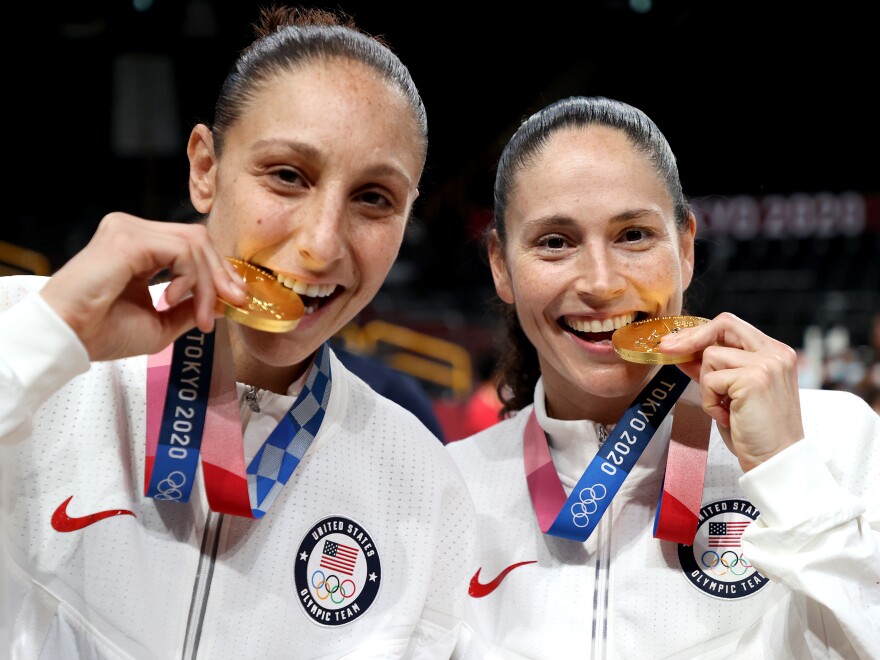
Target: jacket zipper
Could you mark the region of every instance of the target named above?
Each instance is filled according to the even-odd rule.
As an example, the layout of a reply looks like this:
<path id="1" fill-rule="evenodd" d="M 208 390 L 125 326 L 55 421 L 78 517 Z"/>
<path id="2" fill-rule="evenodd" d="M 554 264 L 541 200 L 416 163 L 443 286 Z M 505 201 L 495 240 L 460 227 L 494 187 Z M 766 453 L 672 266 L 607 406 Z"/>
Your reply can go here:
<path id="1" fill-rule="evenodd" d="M 598 535 L 596 555 L 593 603 L 592 646 L 590 657 L 594 660 L 604 660 L 607 652 L 606 645 L 607 638 L 610 558 L 610 541 L 613 501 L 604 514 L 595 531 Z M 608 436 L 608 432 L 604 425 L 598 424 L 597 432 L 600 448 Z"/>
<path id="2" fill-rule="evenodd" d="M 593 606 L 592 649 L 590 657 L 594 660 L 605 660 L 607 651 L 606 646 L 607 638 L 610 556 L 610 525 L 604 519 L 597 527 L 596 531 L 599 535 L 596 555 Z M 604 515 L 610 518 L 612 506 L 609 507 Z"/>
<path id="3" fill-rule="evenodd" d="M 223 515 L 210 511 L 207 515 L 203 534 L 197 571 L 194 583 L 181 660 L 194 660 L 197 656 L 200 640 L 219 543 L 220 531 L 223 521 Z"/>

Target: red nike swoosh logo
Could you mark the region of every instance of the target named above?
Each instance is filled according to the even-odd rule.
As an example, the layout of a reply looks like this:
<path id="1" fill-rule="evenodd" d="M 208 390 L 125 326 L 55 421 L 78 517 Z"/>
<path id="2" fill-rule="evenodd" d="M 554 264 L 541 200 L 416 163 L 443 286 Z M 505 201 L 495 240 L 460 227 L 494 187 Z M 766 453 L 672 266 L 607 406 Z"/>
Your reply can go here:
<path id="1" fill-rule="evenodd" d="M 506 576 L 513 570 L 521 566 L 537 562 L 536 560 L 520 562 L 506 567 L 496 578 L 487 583 L 481 583 L 479 579 L 481 568 L 479 568 L 470 581 L 468 594 L 472 597 L 477 598 L 481 598 L 489 594 L 495 590 Z"/>
<path id="2" fill-rule="evenodd" d="M 52 528 L 59 532 L 71 532 L 80 530 L 90 525 L 105 519 L 119 515 L 128 515 L 135 516 L 134 512 L 124 509 L 114 509 L 102 511 L 80 517 L 72 517 L 67 514 L 67 506 L 73 496 L 71 496 L 59 505 L 53 514 L 51 521 Z"/>

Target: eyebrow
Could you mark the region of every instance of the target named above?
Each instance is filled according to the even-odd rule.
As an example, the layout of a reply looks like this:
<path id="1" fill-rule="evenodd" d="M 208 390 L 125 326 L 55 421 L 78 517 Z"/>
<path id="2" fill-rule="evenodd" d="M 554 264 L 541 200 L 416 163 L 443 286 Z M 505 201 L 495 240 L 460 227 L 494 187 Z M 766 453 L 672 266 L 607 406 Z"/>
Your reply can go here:
<path id="1" fill-rule="evenodd" d="M 555 214 L 548 216 L 540 217 L 526 222 L 524 226 L 531 227 L 554 226 L 569 227 L 578 224 L 573 218 L 567 215 L 561 215 Z M 611 222 L 617 224 L 624 224 L 633 220 L 649 216 L 654 217 L 658 216 L 657 212 L 651 209 L 632 209 L 624 211 L 615 215 L 610 218 Z"/>
<path id="2" fill-rule="evenodd" d="M 320 150 L 309 144 L 293 140 L 275 139 L 260 139 L 253 144 L 253 151 L 281 146 L 289 150 L 314 160 L 323 161 L 324 159 Z M 411 177 L 407 175 L 403 168 L 384 163 L 380 163 L 369 168 L 364 172 L 366 178 L 392 176 L 404 180 L 408 185 L 412 183 Z"/>
<path id="3" fill-rule="evenodd" d="M 300 153 L 311 158 L 319 159 L 321 155 L 319 150 L 308 144 L 292 140 L 276 139 L 259 139 L 253 145 L 252 151 L 257 151 L 266 148 L 274 148 L 280 146 L 284 147 L 291 151 Z"/>

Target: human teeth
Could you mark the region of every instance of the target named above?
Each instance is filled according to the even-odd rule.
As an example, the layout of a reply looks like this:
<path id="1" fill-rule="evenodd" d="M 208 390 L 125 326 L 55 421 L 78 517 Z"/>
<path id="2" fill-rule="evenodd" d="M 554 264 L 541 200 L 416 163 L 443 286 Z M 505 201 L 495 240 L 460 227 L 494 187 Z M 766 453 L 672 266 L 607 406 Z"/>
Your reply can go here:
<path id="1" fill-rule="evenodd" d="M 285 286 L 291 289 L 296 293 L 302 296 L 315 298 L 326 297 L 333 293 L 336 287 L 336 284 L 309 284 L 301 282 L 293 278 L 279 275 L 277 280 Z"/>
<path id="2" fill-rule="evenodd" d="M 582 332 L 591 332 L 595 333 L 612 331 L 631 323 L 635 317 L 635 313 L 630 313 L 600 320 L 587 320 L 566 318 L 566 324 L 573 329 Z"/>

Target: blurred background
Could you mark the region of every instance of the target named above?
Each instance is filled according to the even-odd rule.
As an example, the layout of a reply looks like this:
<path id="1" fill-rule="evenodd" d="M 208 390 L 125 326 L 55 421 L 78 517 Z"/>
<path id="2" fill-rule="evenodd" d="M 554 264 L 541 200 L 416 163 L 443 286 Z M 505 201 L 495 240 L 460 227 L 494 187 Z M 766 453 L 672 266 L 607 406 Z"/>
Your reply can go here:
<path id="1" fill-rule="evenodd" d="M 493 168 L 504 143 L 524 117 L 551 100 L 574 94 L 606 95 L 640 106 L 659 124 L 677 155 L 684 187 L 698 214 L 698 275 L 690 291 L 689 312 L 708 317 L 729 310 L 801 351 L 801 386 L 850 389 L 880 407 L 880 132 L 877 128 L 878 26 L 871 3 L 710 2 L 658 0 L 591 0 L 575 5 L 548 3 L 525 9 L 439 3 L 314 3 L 350 13 L 367 32 L 383 35 L 411 70 L 429 111 L 430 148 L 421 194 L 398 261 L 376 301 L 339 337 L 341 345 L 410 375 L 431 399 L 449 441 L 464 433 L 462 412 L 491 370 L 492 355 L 500 338 L 492 285 L 479 238 L 491 219 Z M 237 0 L 116 0 L 101 2 L 59 2 L 29 14 L 13 8 L 7 33 L 8 201 L 0 231 L 0 274 L 53 272 L 86 243 L 104 214 L 118 209 L 157 220 L 189 220 L 185 147 L 191 125 L 211 118 L 218 89 L 240 49 L 250 42 L 260 2 Z"/>

